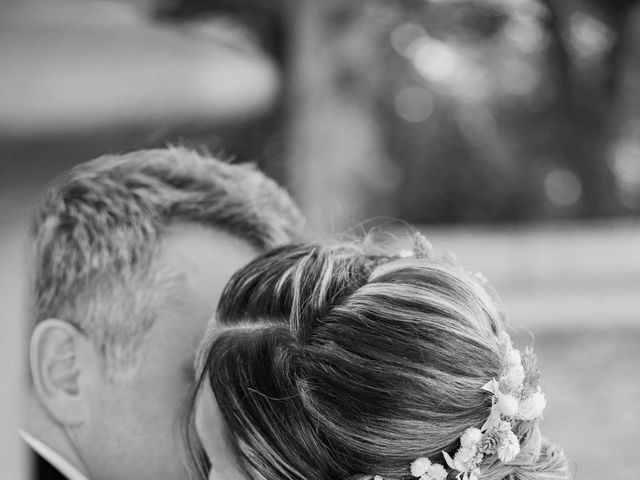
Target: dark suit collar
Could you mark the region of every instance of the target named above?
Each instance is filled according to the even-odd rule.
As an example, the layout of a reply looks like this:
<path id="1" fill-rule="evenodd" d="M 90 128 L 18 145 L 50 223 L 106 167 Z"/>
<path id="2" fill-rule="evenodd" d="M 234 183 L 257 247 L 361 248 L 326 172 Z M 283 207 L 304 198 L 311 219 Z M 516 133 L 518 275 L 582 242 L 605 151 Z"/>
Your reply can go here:
<path id="1" fill-rule="evenodd" d="M 58 470 L 49 463 L 30 447 L 29 447 L 31 459 L 31 467 L 32 469 L 31 480 L 67 480 Z"/>

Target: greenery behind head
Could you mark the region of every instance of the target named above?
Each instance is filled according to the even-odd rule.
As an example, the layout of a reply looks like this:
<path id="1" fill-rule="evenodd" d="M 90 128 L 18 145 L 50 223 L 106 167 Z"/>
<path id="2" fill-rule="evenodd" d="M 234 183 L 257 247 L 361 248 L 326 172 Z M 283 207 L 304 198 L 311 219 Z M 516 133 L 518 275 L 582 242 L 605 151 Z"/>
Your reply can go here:
<path id="1" fill-rule="evenodd" d="M 201 350 L 198 389 L 209 383 L 225 423 L 225 430 L 238 462 L 248 478 L 259 480 L 337 480 L 363 477 L 412 478 L 408 469 L 413 460 L 425 456 L 444 465 L 442 450 L 453 455 L 466 428 L 479 427 L 486 421 L 491 407 L 491 396 L 481 389 L 488 380 L 499 377 L 505 368 L 505 348 L 499 340 L 505 328 L 497 301 L 477 278 L 452 263 L 433 258 L 419 238 L 415 254 L 407 259 L 382 253 L 368 254 L 364 247 L 353 244 L 332 246 L 289 246 L 267 253 L 236 273 L 224 290 L 217 312 L 218 328 Z M 522 449 L 516 459 L 506 465 L 493 456 L 482 461 L 482 480 L 520 479 L 533 480 L 567 478 L 567 465 L 562 451 L 542 438 L 537 421 L 519 422 L 514 428 Z M 538 375 L 532 354 L 525 366 L 528 375 Z"/>

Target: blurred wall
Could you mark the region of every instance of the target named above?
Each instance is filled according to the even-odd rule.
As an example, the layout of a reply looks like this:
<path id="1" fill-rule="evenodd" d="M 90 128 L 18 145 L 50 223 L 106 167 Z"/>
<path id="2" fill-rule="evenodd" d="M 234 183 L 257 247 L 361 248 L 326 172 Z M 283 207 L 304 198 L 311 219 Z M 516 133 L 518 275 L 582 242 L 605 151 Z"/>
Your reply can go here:
<path id="1" fill-rule="evenodd" d="M 24 345 L 25 335 L 23 319 L 25 315 L 24 288 L 25 283 L 24 252 L 23 223 L 16 220 L 10 211 L 10 205 L 4 190 L 5 184 L 1 181 L 0 200 L 0 307 L 2 322 L 0 329 L 0 362 L 2 373 L 0 377 L 0 395 L 2 399 L 0 411 L 0 462 L 3 478 L 26 479 L 23 450 L 16 434 L 21 423 L 21 407 L 25 352 Z"/>
<path id="2" fill-rule="evenodd" d="M 517 325 L 536 330 L 560 328 L 565 329 L 633 326 L 640 327 L 640 219 L 628 220 L 606 220 L 586 222 L 573 221 L 505 226 L 475 226 L 471 225 L 443 228 L 424 226 L 420 228 L 433 243 L 435 248 L 452 251 L 468 269 L 480 272 L 487 277 L 505 303 L 508 315 Z"/>

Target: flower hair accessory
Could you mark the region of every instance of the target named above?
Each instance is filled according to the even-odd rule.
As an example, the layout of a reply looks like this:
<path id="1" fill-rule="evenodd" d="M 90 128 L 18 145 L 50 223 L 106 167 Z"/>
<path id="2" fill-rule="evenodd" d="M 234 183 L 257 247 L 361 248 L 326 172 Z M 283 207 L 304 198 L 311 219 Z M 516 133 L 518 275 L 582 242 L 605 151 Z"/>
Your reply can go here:
<path id="1" fill-rule="evenodd" d="M 453 457 L 443 450 L 442 454 L 448 467 L 460 473 L 455 476 L 459 480 L 480 480 L 480 465 L 484 457 L 495 454 L 504 464 L 512 461 L 520 452 L 519 440 L 512 430 L 512 423 L 519 420 L 532 421 L 540 417 L 546 405 L 546 399 L 539 386 L 535 385 L 537 378 L 525 378 L 522 354 L 514 347 L 507 333 L 503 332 L 500 337 L 506 350 L 507 366 L 506 370 L 499 380 L 492 379 L 481 388 L 493 394 L 490 416 L 481 428 L 468 428 L 460 438 L 460 446 Z M 445 480 L 449 473 L 440 463 L 432 463 L 426 456 L 415 460 L 410 467 L 411 475 L 422 480 Z"/>

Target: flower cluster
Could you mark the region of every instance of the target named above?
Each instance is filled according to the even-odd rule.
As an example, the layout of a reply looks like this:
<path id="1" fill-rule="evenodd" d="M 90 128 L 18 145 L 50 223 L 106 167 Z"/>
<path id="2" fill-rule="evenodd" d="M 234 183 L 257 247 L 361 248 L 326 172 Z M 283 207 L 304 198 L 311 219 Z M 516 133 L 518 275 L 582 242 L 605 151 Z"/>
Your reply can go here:
<path id="1" fill-rule="evenodd" d="M 525 374 L 520 352 L 514 348 L 507 334 L 503 333 L 501 337 L 505 346 L 508 363 L 507 369 L 498 382 L 494 378 L 481 388 L 493 394 L 492 408 L 489 418 L 480 430 L 487 431 L 499 423 L 501 419 L 530 421 L 540 417 L 546 405 L 546 399 L 539 386 L 535 386 L 533 391 L 529 388 L 524 388 Z"/>
<path id="2" fill-rule="evenodd" d="M 413 462 L 410 467 L 411 473 L 414 477 L 420 478 L 420 480 L 445 480 L 447 476 L 447 471 L 443 466 L 437 463 L 432 463 L 427 457 L 420 457 Z"/>
<path id="3" fill-rule="evenodd" d="M 505 349 L 507 368 L 499 380 L 493 379 L 485 384 L 482 389 L 493 394 L 490 416 L 481 428 L 468 428 L 460 438 L 460 447 L 452 458 L 447 452 L 441 452 L 449 469 L 459 472 L 456 478 L 460 480 L 478 480 L 480 476 L 480 466 L 484 456 L 497 455 L 500 461 L 506 463 L 512 461 L 520 452 L 519 440 L 512 430 L 512 422 L 519 420 L 531 421 L 540 417 L 546 405 L 546 399 L 539 386 L 532 386 L 526 382 L 522 356 L 514 347 L 507 333 L 502 333 L 501 339 Z M 444 480 L 447 476 L 447 471 L 441 464 L 431 462 L 428 458 L 420 457 L 411 464 L 411 475 L 422 480 Z"/>
<path id="4" fill-rule="evenodd" d="M 452 459 L 448 453 L 442 452 L 448 466 L 452 469 L 460 472 L 463 479 L 468 479 L 473 480 L 478 477 L 480 473 L 479 466 L 483 458 L 483 454 L 480 449 L 480 445 L 482 440 L 482 432 L 476 428 L 470 428 L 465 431 L 460 440 L 460 447 Z"/>

